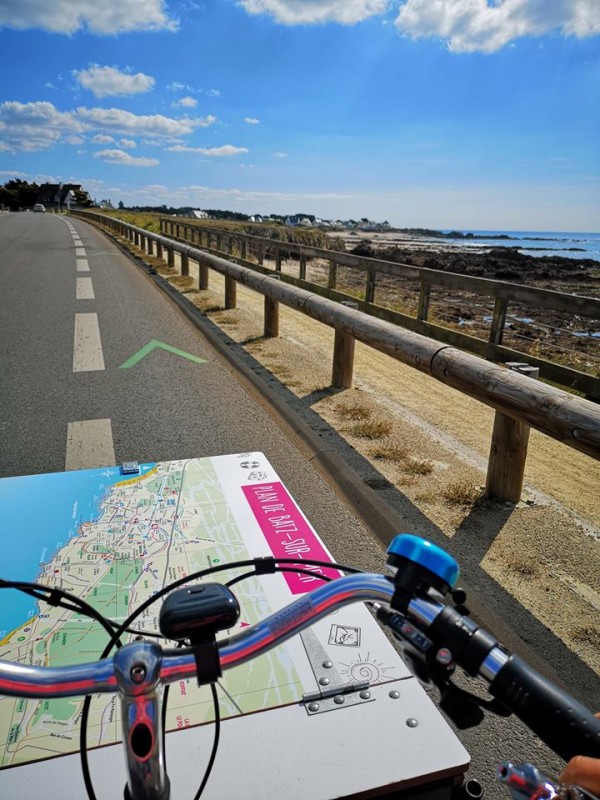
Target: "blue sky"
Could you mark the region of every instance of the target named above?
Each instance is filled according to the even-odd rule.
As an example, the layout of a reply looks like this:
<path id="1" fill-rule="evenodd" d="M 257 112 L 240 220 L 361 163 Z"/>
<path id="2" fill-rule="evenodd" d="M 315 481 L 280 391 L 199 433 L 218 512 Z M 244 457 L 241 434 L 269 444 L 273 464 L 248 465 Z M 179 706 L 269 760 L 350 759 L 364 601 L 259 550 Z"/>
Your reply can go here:
<path id="1" fill-rule="evenodd" d="M 313 213 L 326 218 L 368 217 L 403 227 L 600 231 L 600 0 L 117 0 L 0 0 L 0 182 L 12 177 L 82 183 L 97 200 L 109 198 L 116 203 L 224 208 L 250 213 Z"/>

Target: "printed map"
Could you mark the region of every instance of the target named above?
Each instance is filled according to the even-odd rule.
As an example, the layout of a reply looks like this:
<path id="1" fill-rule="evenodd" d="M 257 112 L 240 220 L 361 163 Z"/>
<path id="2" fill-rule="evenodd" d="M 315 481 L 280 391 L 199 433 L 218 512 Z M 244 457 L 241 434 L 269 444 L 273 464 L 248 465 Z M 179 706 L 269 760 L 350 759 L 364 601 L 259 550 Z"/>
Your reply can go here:
<path id="1" fill-rule="evenodd" d="M 59 587 L 83 599 L 113 621 L 123 622 L 141 603 L 175 580 L 188 579 L 199 570 L 253 557 L 273 556 L 331 561 L 330 555 L 262 453 L 245 454 L 140 465 L 139 474 L 125 475 L 117 468 L 0 479 L 0 529 L 5 533 L 1 577 Z M 226 672 L 217 685 L 222 719 L 299 703 L 305 693 L 314 693 L 323 681 L 323 668 L 327 666 L 327 684 L 383 683 L 410 675 L 364 605 L 358 602 L 340 609 L 260 658 Z M 57 666 L 97 661 L 108 640 L 103 627 L 78 613 L 36 602 L 18 592 L 3 590 L 0 597 L 0 659 L 34 665 Z M 82 698 L 28 700 L 0 696 L 0 770 L 75 753 L 78 749 Z M 308 567 L 308 574 L 287 573 L 248 578 L 233 588 L 243 610 L 237 628 L 250 626 L 321 583 L 319 572 L 335 579 L 340 573 L 329 567 Z M 170 686 L 167 731 L 205 724 L 215 717 L 209 688 L 198 689 L 195 681 L 182 681 Z M 93 698 L 88 733 L 88 747 L 107 745 L 120 741 L 119 702 L 110 694 Z M 134 625 L 139 632 L 157 632 L 160 600 L 145 611 Z M 206 580 L 225 582 L 241 572 L 224 571 Z"/>
<path id="2" fill-rule="evenodd" d="M 210 566 L 264 553 L 250 553 L 241 534 L 236 502 L 245 514 L 243 493 L 235 494 L 235 484 L 262 481 L 275 475 L 262 454 L 245 455 L 145 465 L 141 475 L 119 478 L 119 469 L 103 471 L 115 480 L 99 501 L 97 519 L 81 523 L 53 557 L 38 567 L 37 581 L 46 585 L 55 585 L 80 596 L 112 620 L 122 622 L 139 604 L 168 583 Z M 0 768 L 77 751 L 82 699 L 64 699 L 37 701 L 0 697 Z M 30 664 L 56 666 L 97 660 L 107 641 L 106 633 L 99 625 L 78 614 L 41 604 L 37 612 L 5 635 L 0 642 L 0 658 Z M 250 664 L 228 672 L 220 682 L 219 698 L 222 718 L 300 700 L 303 689 L 287 647 L 280 647 Z M 187 681 L 171 686 L 167 730 L 200 724 L 214 717 L 210 692 Z M 115 697 L 103 694 L 93 700 L 88 737 L 90 746 L 112 743 L 121 737 Z M 242 607 L 241 625 L 251 625 L 274 610 L 256 577 L 236 585 L 235 592 Z M 158 631 L 159 602 L 136 623 L 143 630 Z M 30 502 L 44 503 L 40 483 L 44 476 L 6 480 L 31 482 Z M 215 467 L 232 483 L 226 497 Z M 223 573 L 212 580 L 224 580 L 237 573 Z M 9 593 L 5 590 L 1 599 L 7 603 Z M 68 482 L 70 472 L 61 477 Z"/>

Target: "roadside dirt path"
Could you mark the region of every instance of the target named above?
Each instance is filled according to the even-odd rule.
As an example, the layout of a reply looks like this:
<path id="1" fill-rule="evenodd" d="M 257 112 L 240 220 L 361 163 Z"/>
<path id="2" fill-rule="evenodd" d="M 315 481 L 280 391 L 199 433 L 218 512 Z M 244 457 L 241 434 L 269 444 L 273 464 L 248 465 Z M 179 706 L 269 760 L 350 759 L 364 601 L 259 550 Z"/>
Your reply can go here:
<path id="1" fill-rule="evenodd" d="M 526 489 L 518 507 L 491 504 L 481 498 L 494 414 L 492 409 L 357 342 L 353 389 L 338 393 L 330 392 L 333 331 L 301 314 L 280 306 L 280 338 L 263 339 L 263 297 L 238 285 L 238 308 L 223 311 L 224 280 L 211 271 L 209 291 L 196 292 L 197 276 L 192 263 L 190 279 L 176 277 L 176 272 L 160 269 L 199 308 L 299 398 L 334 428 L 429 520 L 448 537 L 471 537 L 481 568 L 600 675 L 600 463 L 532 430 L 525 477 Z"/>

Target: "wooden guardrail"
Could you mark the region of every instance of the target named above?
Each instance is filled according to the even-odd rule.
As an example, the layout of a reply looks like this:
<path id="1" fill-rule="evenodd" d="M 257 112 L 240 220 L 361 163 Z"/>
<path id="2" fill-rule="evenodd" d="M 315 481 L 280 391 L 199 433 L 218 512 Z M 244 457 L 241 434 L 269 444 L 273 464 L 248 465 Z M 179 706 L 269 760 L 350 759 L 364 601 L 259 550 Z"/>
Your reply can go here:
<path id="1" fill-rule="evenodd" d="M 238 263 L 262 268 L 267 257 L 275 262 L 275 272 L 281 272 L 283 260 L 291 256 L 298 261 L 298 279 L 282 274 L 282 280 L 288 280 L 332 299 L 356 300 L 360 310 L 492 361 L 503 363 L 526 359 L 529 364 L 538 368 L 541 377 L 565 387 L 578 390 L 590 398 L 600 401 L 600 378 L 583 371 L 507 346 L 504 342 L 509 307 L 519 305 L 545 312 L 551 311 L 600 321 L 600 299 L 529 287 L 513 283 L 419 267 L 301 245 L 190 223 L 179 219 L 161 218 L 161 232 L 213 252 L 233 256 Z M 429 319 L 432 289 L 454 290 L 474 294 L 489 300 L 491 307 L 488 341 L 434 322 Z M 415 317 L 375 304 L 375 292 L 385 275 L 419 284 L 419 298 Z M 363 300 L 338 291 L 338 267 L 347 267 L 364 276 Z M 306 282 L 307 264 L 311 258 L 328 261 L 327 286 Z"/>
<path id="2" fill-rule="evenodd" d="M 529 426 L 600 461 L 600 407 L 589 401 L 454 348 L 414 332 L 402 329 L 384 320 L 376 319 L 358 310 L 288 283 L 192 246 L 133 226 L 111 217 L 89 212 L 77 212 L 77 216 L 100 225 L 117 235 L 125 237 L 143 251 L 175 264 L 175 253 L 179 253 L 182 275 L 189 275 L 190 258 L 199 264 L 199 289 L 208 287 L 208 269 L 220 272 L 225 277 L 225 308 L 236 306 L 236 284 L 240 283 L 265 296 L 264 336 L 277 335 L 279 328 L 278 307 L 282 303 L 335 329 L 336 333 L 333 358 L 332 385 L 348 389 L 352 381 L 353 341 L 358 340 L 496 409 L 497 417 L 489 456 L 486 490 L 488 496 L 498 500 L 516 502 L 520 499 L 523 477 L 521 467 L 514 469 L 515 464 L 525 464 L 528 436 L 524 435 Z"/>

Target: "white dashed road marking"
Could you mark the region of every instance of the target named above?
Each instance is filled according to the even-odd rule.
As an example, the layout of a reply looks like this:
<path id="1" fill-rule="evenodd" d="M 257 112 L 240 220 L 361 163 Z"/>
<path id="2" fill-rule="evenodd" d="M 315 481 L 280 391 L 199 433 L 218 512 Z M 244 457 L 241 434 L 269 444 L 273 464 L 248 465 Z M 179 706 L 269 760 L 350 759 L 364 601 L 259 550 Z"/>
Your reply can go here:
<path id="1" fill-rule="evenodd" d="M 91 277 L 77 277 L 76 282 L 76 300 L 91 300 L 95 299 L 95 296 Z"/>
<path id="2" fill-rule="evenodd" d="M 97 313 L 76 313 L 75 320 L 73 364 L 73 372 L 104 371 L 105 367 L 99 328 L 98 317 Z"/>
<path id="3" fill-rule="evenodd" d="M 110 418 L 68 423 L 65 471 L 111 466 L 115 465 L 115 456 L 111 422 Z"/>
<path id="4" fill-rule="evenodd" d="M 86 256 L 86 252 L 85 248 L 81 248 L 77 247 L 75 251 L 75 256 L 78 257 L 84 257 Z"/>
<path id="5" fill-rule="evenodd" d="M 76 267 L 78 272 L 85 272 L 89 271 L 89 263 L 87 259 L 77 259 L 76 262 Z"/>

